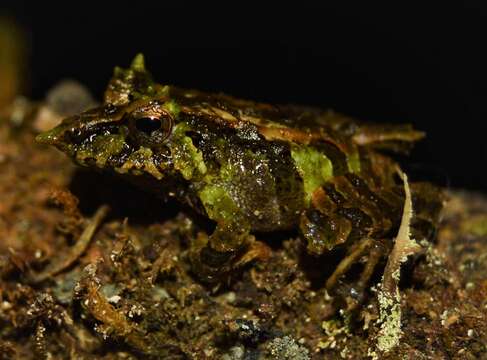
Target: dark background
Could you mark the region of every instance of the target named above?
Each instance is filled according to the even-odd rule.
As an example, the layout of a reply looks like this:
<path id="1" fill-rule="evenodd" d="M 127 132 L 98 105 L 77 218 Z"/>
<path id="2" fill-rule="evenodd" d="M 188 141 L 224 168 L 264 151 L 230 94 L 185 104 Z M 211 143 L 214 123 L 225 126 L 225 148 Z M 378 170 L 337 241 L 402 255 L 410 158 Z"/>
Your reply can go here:
<path id="1" fill-rule="evenodd" d="M 235 6 L 224 9 L 197 7 L 191 4 L 177 6 L 168 2 L 146 5 L 141 1 L 128 4 L 99 2 L 95 3 L 80 2 L 39 6 L 17 1 L 0 3 L 0 13 L 8 13 L 20 23 L 31 39 L 30 60 L 31 95 L 38 99 L 60 79 L 69 77 L 82 81 L 99 99 L 115 65 L 127 65 L 137 52 L 144 52 L 149 68 L 160 82 L 213 91 L 221 91 L 245 98 L 280 103 L 290 102 L 328 107 L 365 120 L 384 122 L 410 122 L 428 134 L 427 139 L 417 146 L 408 162 L 441 184 L 487 191 L 485 164 L 487 157 L 486 131 L 487 101 L 487 55 L 487 4 L 463 2 L 454 7 L 445 3 L 441 5 L 378 6 L 337 3 L 321 7 L 268 8 Z"/>

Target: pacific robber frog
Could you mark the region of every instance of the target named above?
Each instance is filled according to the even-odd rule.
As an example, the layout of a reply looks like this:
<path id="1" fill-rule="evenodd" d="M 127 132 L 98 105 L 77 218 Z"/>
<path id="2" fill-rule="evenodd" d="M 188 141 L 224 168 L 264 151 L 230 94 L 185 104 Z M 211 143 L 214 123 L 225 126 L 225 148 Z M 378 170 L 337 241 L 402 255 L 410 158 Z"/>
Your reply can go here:
<path id="1" fill-rule="evenodd" d="M 194 272 L 207 282 L 219 282 L 249 249 L 250 232 L 268 232 L 298 228 L 305 241 L 308 253 L 318 256 L 341 247 L 345 255 L 325 284 L 330 290 L 360 257 L 368 256 L 358 283 L 363 289 L 379 261 L 386 255 L 400 222 L 404 196 L 402 182 L 396 175 L 397 164 L 382 152 L 406 152 L 424 134 L 407 125 L 381 125 L 365 124 L 330 111 L 298 106 L 278 106 L 238 99 L 222 94 L 212 94 L 155 83 L 146 69 L 142 55 L 138 55 L 128 69 L 116 68 L 106 90 L 103 104 L 99 107 L 66 119 L 58 127 L 37 136 L 39 142 L 55 146 L 70 156 L 78 164 L 114 172 L 162 195 L 174 197 L 214 222 L 217 226 L 211 235 L 198 237 L 191 245 L 190 256 Z M 440 205 L 438 190 L 426 183 L 411 183 L 415 206 L 414 231 L 424 238 L 434 229 Z"/>

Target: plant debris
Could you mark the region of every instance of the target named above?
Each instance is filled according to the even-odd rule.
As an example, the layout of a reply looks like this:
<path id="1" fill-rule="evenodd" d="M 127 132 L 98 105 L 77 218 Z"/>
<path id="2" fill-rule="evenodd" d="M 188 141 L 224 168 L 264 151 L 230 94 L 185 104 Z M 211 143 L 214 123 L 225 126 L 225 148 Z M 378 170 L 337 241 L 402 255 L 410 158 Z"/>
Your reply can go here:
<path id="1" fill-rule="evenodd" d="M 408 256 L 412 255 L 420 250 L 420 246 L 410 237 L 411 230 L 410 229 L 413 216 L 413 208 L 411 194 L 408 182 L 407 176 L 398 168 L 398 172 L 404 183 L 405 196 L 405 200 L 402 219 L 398 234 L 395 240 L 395 244 L 389 256 L 383 275 L 380 289 L 377 294 L 379 305 L 379 317 L 378 321 L 380 328 L 377 345 L 377 349 L 383 353 L 387 353 L 399 344 L 399 341 L 402 335 L 401 324 L 401 297 L 398 286 L 400 279 L 400 269 L 402 264 L 407 261 Z M 377 358 L 377 355 L 372 356 Z"/>

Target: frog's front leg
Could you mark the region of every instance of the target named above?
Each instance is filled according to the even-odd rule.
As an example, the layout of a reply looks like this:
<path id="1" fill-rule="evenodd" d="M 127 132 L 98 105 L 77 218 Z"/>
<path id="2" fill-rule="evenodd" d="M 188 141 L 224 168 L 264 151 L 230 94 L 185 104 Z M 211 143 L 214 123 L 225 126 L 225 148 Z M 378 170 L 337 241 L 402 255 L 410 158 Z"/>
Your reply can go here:
<path id="1" fill-rule="evenodd" d="M 214 283 L 220 281 L 224 276 L 230 272 L 237 259 L 242 253 L 247 245 L 249 237 L 250 226 L 244 222 L 227 222 L 219 221 L 213 233 L 209 236 L 204 233 L 200 233 L 195 241 L 191 244 L 190 255 L 194 273 L 203 281 L 209 283 Z"/>

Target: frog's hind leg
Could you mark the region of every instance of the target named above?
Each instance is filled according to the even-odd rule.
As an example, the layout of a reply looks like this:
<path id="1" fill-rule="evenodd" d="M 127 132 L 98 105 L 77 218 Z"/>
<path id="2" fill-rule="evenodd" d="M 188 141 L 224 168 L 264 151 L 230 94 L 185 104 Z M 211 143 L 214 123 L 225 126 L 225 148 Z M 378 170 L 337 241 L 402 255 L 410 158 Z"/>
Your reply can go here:
<path id="1" fill-rule="evenodd" d="M 302 232 L 308 243 L 307 250 L 313 254 L 320 255 L 328 251 L 332 251 L 338 245 L 343 244 L 347 241 L 352 230 L 352 226 L 351 222 L 337 214 L 326 214 L 316 209 L 309 209 L 302 214 L 300 226 Z M 368 260 L 365 265 L 358 281 L 353 288 L 353 293 L 361 298 L 367 284 L 383 254 L 382 247 L 379 242 L 369 237 L 363 237 L 361 240 L 352 245 L 347 252 L 347 255 L 339 263 L 333 272 L 326 281 L 326 290 L 333 290 L 336 286 L 340 277 L 346 274 L 354 264 L 358 263 L 361 257 L 368 254 Z"/>
<path id="2" fill-rule="evenodd" d="M 386 251 L 382 242 L 368 238 L 364 238 L 358 242 L 340 262 L 332 274 L 327 280 L 325 286 L 328 291 L 331 291 L 335 289 L 340 278 L 346 274 L 354 264 L 358 263 L 361 257 L 367 255 L 367 260 L 360 274 L 358 281 L 350 285 L 347 291 L 347 296 L 344 296 L 350 311 L 356 308 L 363 301 L 365 290 L 380 260 L 383 258 Z"/>
<path id="3" fill-rule="evenodd" d="M 373 240 L 369 238 L 364 238 L 355 246 L 351 250 L 347 256 L 341 260 L 330 277 L 326 280 L 326 286 L 327 290 L 333 289 L 338 281 L 338 279 L 342 276 L 350 269 L 352 265 L 358 262 L 358 261 L 366 252 L 373 244 Z"/>
<path id="4" fill-rule="evenodd" d="M 347 290 L 345 297 L 347 304 L 347 309 L 351 311 L 357 308 L 364 300 L 367 286 L 369 286 L 371 279 L 379 263 L 386 255 L 390 249 L 387 248 L 387 241 L 382 241 L 372 240 L 372 242 L 362 255 L 367 254 L 367 259 L 360 274 L 360 276 L 357 282 L 350 284 Z M 332 286 L 328 280 L 327 283 L 327 289 L 330 290 Z"/>
<path id="5" fill-rule="evenodd" d="M 384 245 L 376 241 L 373 241 L 373 243 L 369 250 L 368 258 L 360 276 L 360 278 L 355 287 L 355 289 L 358 293 L 362 293 L 365 289 L 369 282 L 380 260 L 384 257 L 386 252 Z"/>

